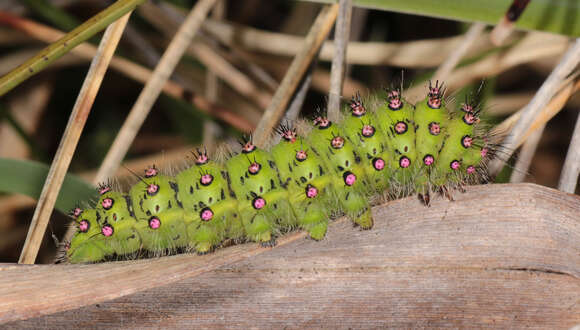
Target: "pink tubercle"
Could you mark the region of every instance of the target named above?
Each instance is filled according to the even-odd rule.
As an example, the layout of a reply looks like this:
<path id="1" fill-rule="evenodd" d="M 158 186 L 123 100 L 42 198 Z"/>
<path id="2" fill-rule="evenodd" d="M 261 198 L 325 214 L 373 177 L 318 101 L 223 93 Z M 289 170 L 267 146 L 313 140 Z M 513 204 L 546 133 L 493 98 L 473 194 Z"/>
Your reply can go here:
<path id="1" fill-rule="evenodd" d="M 298 161 L 303 161 L 307 159 L 307 152 L 304 150 L 300 150 L 296 152 L 296 156 L 295 156 Z"/>
<path id="2" fill-rule="evenodd" d="M 79 231 L 84 233 L 88 231 L 90 227 L 90 223 L 86 220 L 81 220 L 79 223 L 78 228 L 79 226 Z"/>
<path id="3" fill-rule="evenodd" d="M 375 170 L 380 171 L 384 169 L 385 167 L 385 161 L 381 158 L 376 158 L 374 159 L 373 159 L 372 163 Z"/>
<path id="4" fill-rule="evenodd" d="M 207 207 L 203 209 L 202 210 L 200 213 L 200 218 L 204 221 L 208 221 L 212 219 L 214 215 L 213 211 L 208 207 Z"/>
<path id="5" fill-rule="evenodd" d="M 351 186 L 354 185 L 357 179 L 356 175 L 353 173 L 348 171 L 344 173 L 343 177 L 344 181 L 347 186 Z"/>
<path id="6" fill-rule="evenodd" d="M 375 129 L 373 126 L 369 125 L 364 125 L 362 129 L 362 135 L 365 137 L 372 137 L 375 133 Z"/>
<path id="7" fill-rule="evenodd" d="M 318 191 L 317 188 L 311 185 L 308 185 L 306 189 L 306 196 L 309 198 L 314 198 L 318 195 Z"/>
<path id="8" fill-rule="evenodd" d="M 471 165 L 467 167 L 466 171 L 468 174 L 472 174 L 475 173 L 475 167 Z"/>
<path id="9" fill-rule="evenodd" d="M 281 134 L 282 138 L 287 141 L 293 143 L 295 142 L 297 138 L 297 134 L 295 130 L 289 129 L 284 131 Z"/>
<path id="10" fill-rule="evenodd" d="M 470 125 L 474 124 L 477 120 L 477 116 L 472 112 L 468 112 L 464 115 L 463 119 L 466 124 Z"/>
<path id="11" fill-rule="evenodd" d="M 394 127 L 396 133 L 398 134 L 402 134 L 406 132 L 408 128 L 407 124 L 401 121 L 399 122 L 397 122 Z"/>
<path id="12" fill-rule="evenodd" d="M 472 146 L 473 142 L 473 138 L 467 135 L 463 137 L 461 142 L 463 147 L 466 148 L 470 148 Z"/>
<path id="13" fill-rule="evenodd" d="M 459 169 L 461 164 L 460 163 L 459 161 L 455 160 L 450 163 L 450 168 L 454 170 L 455 170 Z"/>
<path id="14" fill-rule="evenodd" d="M 256 148 L 256 147 L 251 141 L 247 141 L 242 147 L 242 153 L 249 153 L 253 152 Z"/>
<path id="15" fill-rule="evenodd" d="M 206 153 L 204 152 L 200 152 L 198 149 L 198 154 L 194 157 L 196 157 L 195 161 L 196 165 L 202 165 L 208 163 L 209 159 Z"/>
<path id="16" fill-rule="evenodd" d="M 145 170 L 145 177 L 148 178 L 156 176 L 158 174 L 158 170 L 154 167 L 156 166 L 153 166 Z"/>
<path id="17" fill-rule="evenodd" d="M 147 187 L 147 194 L 151 196 L 156 194 L 159 190 L 159 186 L 155 184 L 149 184 Z"/>
<path id="18" fill-rule="evenodd" d="M 102 195 L 110 191 L 111 191 L 111 186 L 107 184 L 104 185 L 100 186 L 99 185 L 98 191 L 99 195 Z"/>
<path id="19" fill-rule="evenodd" d="M 431 122 L 428 126 L 430 134 L 436 136 L 440 134 L 441 130 L 440 124 L 436 122 Z"/>
<path id="20" fill-rule="evenodd" d="M 399 160 L 399 164 L 401 168 L 408 168 L 410 166 L 411 162 L 409 158 L 405 156 L 402 156 Z"/>
<path id="21" fill-rule="evenodd" d="M 113 235 L 114 231 L 113 227 L 107 224 L 101 228 L 101 232 L 105 237 L 109 237 Z"/>
<path id="22" fill-rule="evenodd" d="M 214 178 L 213 177 L 211 174 L 204 174 L 206 175 L 202 175 L 200 179 L 200 183 L 205 186 L 207 186 L 212 183 Z"/>
<path id="23" fill-rule="evenodd" d="M 76 207 L 72 210 L 71 215 L 74 219 L 78 218 L 83 211 L 81 208 L 77 207 Z"/>
<path id="24" fill-rule="evenodd" d="M 150 228 L 153 229 L 159 229 L 161 225 L 161 222 L 159 218 L 155 216 L 154 216 L 150 218 L 148 223 Z"/>
<path id="25" fill-rule="evenodd" d="M 467 103 L 463 103 L 465 104 L 462 104 L 461 110 L 465 112 L 469 112 L 468 113 L 473 111 L 473 106 Z"/>
<path id="26" fill-rule="evenodd" d="M 482 158 L 485 158 L 488 152 L 488 148 L 485 148 L 485 147 L 481 149 L 481 153 L 480 153 Z"/>
<path id="27" fill-rule="evenodd" d="M 255 163 L 250 164 L 248 168 L 248 171 L 249 173 L 254 175 L 258 173 L 261 169 L 261 164 L 257 162 L 253 162 Z"/>
<path id="28" fill-rule="evenodd" d="M 252 207 L 253 205 L 254 209 L 262 209 L 266 204 L 266 200 L 261 197 L 256 197 L 252 202 Z"/>
<path id="29" fill-rule="evenodd" d="M 335 149 L 339 149 L 343 147 L 344 145 L 344 138 L 343 138 L 340 136 L 335 136 L 331 141 L 331 146 Z"/>
<path id="30" fill-rule="evenodd" d="M 431 155 L 426 155 L 423 159 L 425 165 L 429 166 L 433 164 L 434 162 L 434 157 Z"/>
<path id="31" fill-rule="evenodd" d="M 328 128 L 331 124 L 331 123 L 328 119 L 324 117 L 319 116 L 314 119 L 314 125 L 318 127 L 320 129 Z"/>
<path id="32" fill-rule="evenodd" d="M 106 210 L 109 210 L 113 205 L 114 204 L 114 200 L 111 198 L 104 198 L 101 202 L 102 207 Z"/>

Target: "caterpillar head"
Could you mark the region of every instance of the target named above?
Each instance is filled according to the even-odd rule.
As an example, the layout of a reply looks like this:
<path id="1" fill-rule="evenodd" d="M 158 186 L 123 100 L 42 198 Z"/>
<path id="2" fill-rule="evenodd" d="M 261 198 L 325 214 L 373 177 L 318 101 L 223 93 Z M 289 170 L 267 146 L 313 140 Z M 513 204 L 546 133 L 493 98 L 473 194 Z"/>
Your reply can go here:
<path id="1" fill-rule="evenodd" d="M 439 85 L 439 83 L 437 80 L 435 86 L 433 86 L 431 80 L 429 83 L 428 101 L 427 103 L 431 109 L 438 109 L 440 108 L 442 104 L 442 99 L 445 92 L 444 85 L 444 84 Z"/>
<path id="2" fill-rule="evenodd" d="M 355 97 L 354 95 L 351 100 L 350 105 L 351 112 L 353 116 L 360 117 L 366 114 L 366 110 L 361 99 L 360 92 L 357 92 Z"/>

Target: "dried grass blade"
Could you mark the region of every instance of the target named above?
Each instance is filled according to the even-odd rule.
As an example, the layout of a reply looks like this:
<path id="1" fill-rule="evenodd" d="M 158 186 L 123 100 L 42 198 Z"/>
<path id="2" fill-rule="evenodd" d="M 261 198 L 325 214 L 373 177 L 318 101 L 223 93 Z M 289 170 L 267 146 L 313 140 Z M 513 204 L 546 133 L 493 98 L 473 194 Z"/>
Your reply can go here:
<path id="1" fill-rule="evenodd" d="M 54 206 L 59 191 L 69 166 L 80 136 L 105 73 L 130 16 L 130 12 L 108 27 L 101 41 L 97 54 L 93 60 L 75 104 L 53 162 L 50 169 L 38 202 L 20 258 L 18 263 L 30 264 L 34 263 Z"/>
<path id="2" fill-rule="evenodd" d="M 271 132 L 274 126 L 278 123 L 298 85 L 311 62 L 329 33 L 336 19 L 338 12 L 338 5 L 325 6 L 319 14 L 311 28 L 306 38 L 303 46 L 292 62 L 279 87 L 273 97 L 272 101 L 262 117 L 254 133 L 254 141 L 258 146 L 263 146 Z"/>
<path id="3" fill-rule="evenodd" d="M 0 78 L 0 97 L 33 75 L 37 73 L 81 43 L 85 41 L 109 25 L 120 17 L 133 10 L 138 5 L 145 1 L 143 0 L 119 0 L 84 23 L 70 32 L 54 43 L 48 46 L 36 55 L 25 62 L 6 75 Z M 22 28 L 23 21 L 16 17 L 5 12 L 0 11 L 0 24 L 10 25 L 18 29 Z"/>
<path id="4" fill-rule="evenodd" d="M 154 71 L 152 76 L 147 82 L 115 140 L 104 160 L 99 170 L 96 178 L 96 182 L 101 182 L 112 176 L 120 164 L 146 118 L 153 104 L 161 92 L 163 87 L 195 35 L 206 16 L 217 0 L 201 0 L 192 8 L 185 21 L 181 26 L 162 57 Z"/>
<path id="5" fill-rule="evenodd" d="M 327 115 L 331 121 L 338 121 L 340 117 L 340 104 L 342 96 L 343 87 L 346 68 L 346 56 L 350 33 L 351 26 L 352 6 L 352 0 L 339 0 L 339 12 L 335 27 L 335 53 L 332 62 L 331 71 L 330 86 Z"/>

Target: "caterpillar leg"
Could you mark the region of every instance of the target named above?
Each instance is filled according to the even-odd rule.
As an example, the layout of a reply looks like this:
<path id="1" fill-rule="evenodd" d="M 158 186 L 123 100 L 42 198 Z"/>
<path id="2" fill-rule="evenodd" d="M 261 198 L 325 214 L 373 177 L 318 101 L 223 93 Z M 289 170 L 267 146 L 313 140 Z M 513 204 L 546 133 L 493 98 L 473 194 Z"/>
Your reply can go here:
<path id="1" fill-rule="evenodd" d="M 102 248 L 92 242 L 85 242 L 84 244 L 77 246 L 71 245 L 70 249 L 69 247 L 68 258 L 69 262 L 74 263 L 91 263 L 100 261 L 104 259 L 107 254 L 103 250 Z"/>
<path id="2" fill-rule="evenodd" d="M 373 224 L 372 216 L 370 210 L 370 206 L 367 199 L 361 194 L 355 191 L 351 190 L 339 192 L 341 199 L 341 203 L 344 210 L 347 215 L 351 218 L 354 223 L 358 225 L 363 229 L 368 229 L 372 228 Z"/>

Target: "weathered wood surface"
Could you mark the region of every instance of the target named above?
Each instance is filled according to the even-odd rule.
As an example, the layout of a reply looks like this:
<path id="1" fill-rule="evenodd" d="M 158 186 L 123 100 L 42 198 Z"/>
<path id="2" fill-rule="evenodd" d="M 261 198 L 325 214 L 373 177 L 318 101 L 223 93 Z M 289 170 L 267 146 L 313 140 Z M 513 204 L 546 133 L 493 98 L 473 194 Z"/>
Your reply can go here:
<path id="1" fill-rule="evenodd" d="M 144 261 L 75 266 L 0 266 L 0 319 L 4 322 L 58 312 L 54 314 L 3 324 L 8 327 L 163 327 L 186 328 L 209 327 L 355 327 L 480 326 L 566 328 L 580 323 L 580 197 L 531 184 L 470 186 L 465 194 L 455 193 L 455 203 L 437 198 L 429 208 L 421 206 L 415 198 L 399 200 L 374 208 L 376 223 L 372 231 L 360 231 L 347 221 L 339 220 L 330 227 L 328 237 L 321 242 L 307 240 L 296 234 L 286 238 L 280 246 L 270 250 L 251 244 L 224 249 L 217 253 L 201 257 L 184 255 Z M 64 311 L 76 306 L 85 307 Z"/>

